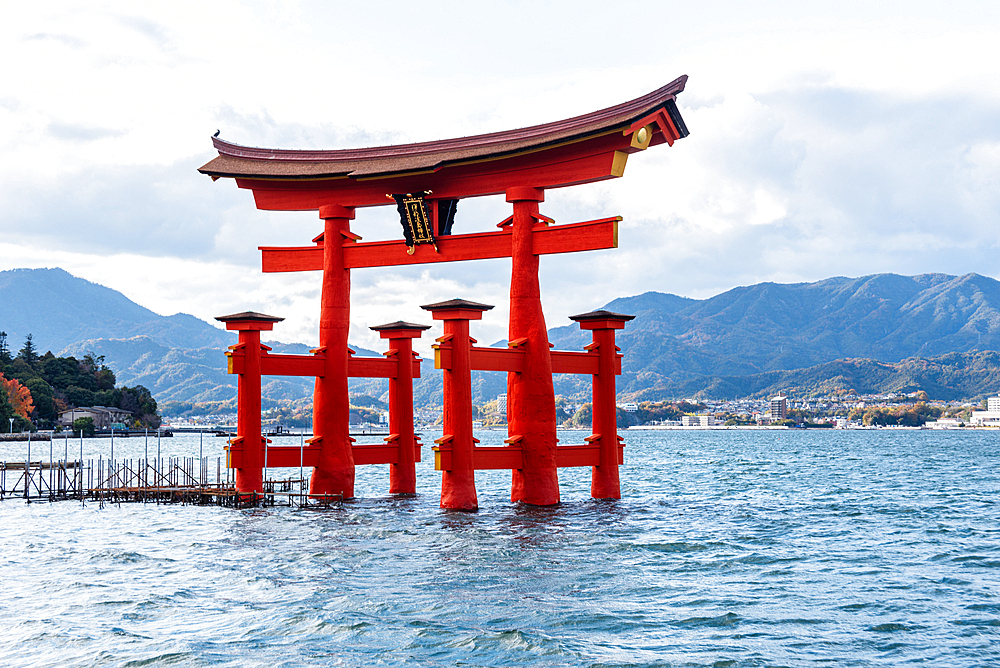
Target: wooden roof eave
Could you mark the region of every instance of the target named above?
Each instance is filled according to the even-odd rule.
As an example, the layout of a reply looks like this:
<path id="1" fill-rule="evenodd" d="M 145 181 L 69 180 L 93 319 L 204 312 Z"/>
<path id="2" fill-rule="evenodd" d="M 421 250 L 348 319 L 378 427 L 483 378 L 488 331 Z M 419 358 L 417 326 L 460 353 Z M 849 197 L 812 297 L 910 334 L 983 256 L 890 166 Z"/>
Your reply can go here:
<path id="1" fill-rule="evenodd" d="M 456 177 L 512 170 L 519 172 L 574 160 L 588 162 L 578 175 L 566 174 L 549 182 L 535 180 L 538 187 L 559 187 L 619 176 L 627 154 L 686 136 L 687 131 L 673 101 L 686 84 L 686 75 L 641 98 L 589 114 L 538 126 L 478 136 L 405 145 L 326 151 L 260 149 L 236 145 L 213 138 L 220 155 L 198 170 L 214 178 L 235 178 L 239 186 L 253 190 L 261 208 L 316 208 L 310 202 L 291 202 L 301 190 L 323 190 L 329 199 L 335 192 L 346 197 L 343 205 L 362 206 L 385 204 L 384 193 L 431 189 L 430 182 L 453 181 Z M 496 193 L 496 184 L 469 184 L 452 194 L 460 197 Z M 289 197 L 279 197 L 278 201 L 262 202 L 257 190 L 287 190 Z M 364 190 L 364 182 L 383 192 L 382 200 L 342 192 Z M 634 135 L 649 118 L 650 135 L 640 147 L 634 140 Z M 595 167 L 596 153 L 604 152 L 604 162 Z"/>
<path id="2" fill-rule="evenodd" d="M 498 161 L 545 151 L 609 135 L 620 133 L 630 127 L 631 122 L 626 122 L 595 132 L 522 148 L 462 158 L 450 159 L 444 155 L 439 161 L 429 164 L 423 160 L 419 167 L 394 169 L 390 171 L 362 173 L 356 170 L 321 171 L 337 164 L 326 162 L 297 163 L 299 171 L 285 175 L 276 174 L 270 170 L 266 172 L 259 169 L 260 161 L 220 156 L 198 170 L 202 173 L 216 178 L 252 179 L 256 181 L 325 181 L 333 179 L 347 179 L 366 180 L 391 178 L 438 172 L 444 168 Z M 316 166 L 316 173 L 303 173 L 303 166 Z M 650 144 L 656 145 L 667 141 L 661 137 Z"/>

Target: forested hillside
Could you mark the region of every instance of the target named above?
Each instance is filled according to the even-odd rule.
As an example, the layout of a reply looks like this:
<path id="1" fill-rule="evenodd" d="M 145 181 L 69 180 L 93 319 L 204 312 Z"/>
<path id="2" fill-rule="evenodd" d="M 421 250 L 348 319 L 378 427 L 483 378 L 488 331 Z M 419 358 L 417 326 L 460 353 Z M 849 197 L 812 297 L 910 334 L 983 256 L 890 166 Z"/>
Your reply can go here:
<path id="1" fill-rule="evenodd" d="M 87 354 L 80 359 L 73 357 L 58 357 L 49 352 L 39 356 L 30 333 L 16 356 L 11 354 L 5 331 L 0 333 L 0 420 L 14 419 L 11 430 L 50 428 L 55 426 L 60 411 L 75 407 L 105 406 L 119 408 L 133 414 L 133 427 L 155 427 L 159 425 L 158 406 L 150 391 L 141 385 L 117 387 L 115 374 L 104 362 L 104 357 Z"/>

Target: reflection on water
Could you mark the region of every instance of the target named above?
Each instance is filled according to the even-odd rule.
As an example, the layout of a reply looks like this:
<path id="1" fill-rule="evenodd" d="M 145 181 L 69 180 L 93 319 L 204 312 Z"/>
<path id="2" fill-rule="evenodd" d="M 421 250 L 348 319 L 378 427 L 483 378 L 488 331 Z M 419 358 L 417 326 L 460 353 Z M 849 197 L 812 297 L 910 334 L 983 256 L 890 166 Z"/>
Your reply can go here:
<path id="1" fill-rule="evenodd" d="M 389 498 L 386 467 L 359 468 L 356 500 L 318 510 L 275 508 L 242 510 L 181 506 L 0 502 L 0 607 L 6 622 L 0 640 L 0 666 L 275 666 L 435 665 L 508 666 L 681 665 L 685 666 L 850 665 L 991 665 L 1000 663 L 1000 533 L 997 523 L 998 433 L 885 433 L 668 432 L 628 433 L 621 502 L 589 500 L 589 470 L 560 470 L 563 504 L 547 509 L 509 503 L 510 472 L 478 472 L 479 513 L 449 513 L 438 508 L 439 478 L 428 458 L 418 466 L 418 496 Z M 215 456 L 221 441 L 191 435 L 162 441 L 163 456 Z M 142 438 L 115 443 L 116 457 L 142 457 Z M 99 443 L 86 440 L 87 457 L 108 456 Z M 1 445 L 10 460 L 22 455 L 19 443 Z"/>

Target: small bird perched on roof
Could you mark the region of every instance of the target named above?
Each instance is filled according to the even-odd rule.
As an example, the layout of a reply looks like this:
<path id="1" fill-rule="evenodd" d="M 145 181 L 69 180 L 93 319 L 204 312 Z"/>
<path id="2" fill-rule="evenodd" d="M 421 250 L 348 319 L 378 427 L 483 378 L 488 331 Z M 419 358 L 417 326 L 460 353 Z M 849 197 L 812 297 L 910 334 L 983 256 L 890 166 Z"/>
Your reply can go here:
<path id="1" fill-rule="evenodd" d="M 213 137 L 218 137 L 220 134 L 221 130 L 217 129 L 215 133 L 214 132 Z"/>

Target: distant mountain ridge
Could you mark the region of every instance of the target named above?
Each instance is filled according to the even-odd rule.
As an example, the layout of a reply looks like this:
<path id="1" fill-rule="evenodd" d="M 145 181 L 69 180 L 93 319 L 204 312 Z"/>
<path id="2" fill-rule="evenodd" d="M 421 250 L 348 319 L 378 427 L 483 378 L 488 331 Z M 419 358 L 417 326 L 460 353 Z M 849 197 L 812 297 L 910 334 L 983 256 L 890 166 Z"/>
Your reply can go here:
<path id="1" fill-rule="evenodd" d="M 35 347 L 42 351 L 52 350 L 55 354 L 71 345 L 87 339 L 108 338 L 124 339 L 142 335 L 161 345 L 178 348 L 225 347 L 232 344 L 234 335 L 185 313 L 162 316 L 134 302 L 119 292 L 74 276 L 59 268 L 46 269 L 14 269 L 0 272 L 0 303 L 3 307 L 0 317 L 0 330 L 8 332 L 8 345 L 16 352 L 28 333 L 32 334 Z"/>
<path id="2" fill-rule="evenodd" d="M 836 277 L 813 283 L 785 284 L 767 283 L 735 288 L 702 301 L 657 291 L 616 299 L 601 308 L 637 316 L 616 338 L 626 357 L 618 386 L 621 396 L 642 399 L 751 396 L 790 390 L 809 392 L 891 387 L 924 389 L 941 398 L 971 397 L 1000 390 L 999 357 L 988 352 L 1000 350 L 1000 282 L 974 273 L 963 276 L 879 274 L 857 278 Z M 227 374 L 223 352 L 237 337 L 189 315 L 159 316 L 115 291 L 72 276 L 61 269 L 0 271 L 0 330 L 7 330 L 9 346 L 16 352 L 27 333 L 32 333 L 38 350 L 78 355 L 91 351 L 104 356 L 123 384 L 145 384 L 159 401 L 227 401 L 235 397 L 236 378 Z M 312 396 L 313 378 L 276 377 L 264 380 L 264 396 L 277 402 Z M 441 404 L 440 374 L 427 359 L 414 393 L 418 404 Z M 475 372 L 473 390 L 476 401 L 486 401 L 505 391 L 505 373 Z M 579 350 L 590 341 L 589 333 L 573 325 L 551 329 L 548 336 L 558 349 Z M 556 375 L 556 393 L 582 400 L 589 399 L 590 377 Z M 351 390 L 379 396 L 387 389 L 385 379 L 351 379 Z M 271 344 L 276 352 L 305 353 L 307 345 Z M 379 355 L 359 348 L 360 355 Z"/>
<path id="3" fill-rule="evenodd" d="M 625 393 L 650 395 L 711 382 L 711 378 L 748 376 L 772 371 L 803 369 L 840 359 L 870 359 L 882 362 L 896 362 L 913 357 L 929 358 L 949 353 L 1000 349 L 1000 282 L 976 273 L 958 277 L 931 273 L 907 277 L 887 273 L 857 278 L 836 277 L 813 283 L 787 284 L 763 283 L 731 290 L 701 301 L 653 292 L 614 300 L 602 308 L 637 316 L 617 337 L 625 356 L 619 389 Z M 560 348 L 577 348 L 590 338 L 573 325 L 552 329 L 550 339 Z"/>
<path id="4" fill-rule="evenodd" d="M 119 292 L 74 276 L 61 269 L 17 269 L 0 272 L 0 331 L 7 331 L 9 346 L 15 355 L 27 334 L 32 334 L 35 347 L 42 352 L 51 350 L 56 354 L 80 357 L 89 352 L 104 356 L 121 384 L 146 386 L 158 401 L 230 401 L 236 397 L 237 378 L 227 373 L 225 350 L 237 341 L 237 335 L 187 314 L 162 316 L 132 301 Z M 314 384 L 313 378 L 276 377 L 264 379 L 262 396 L 273 401 L 293 400 L 311 395 Z M 304 354 L 310 349 L 308 345 L 268 342 L 274 352 Z M 379 355 L 355 346 L 360 355 Z"/>

